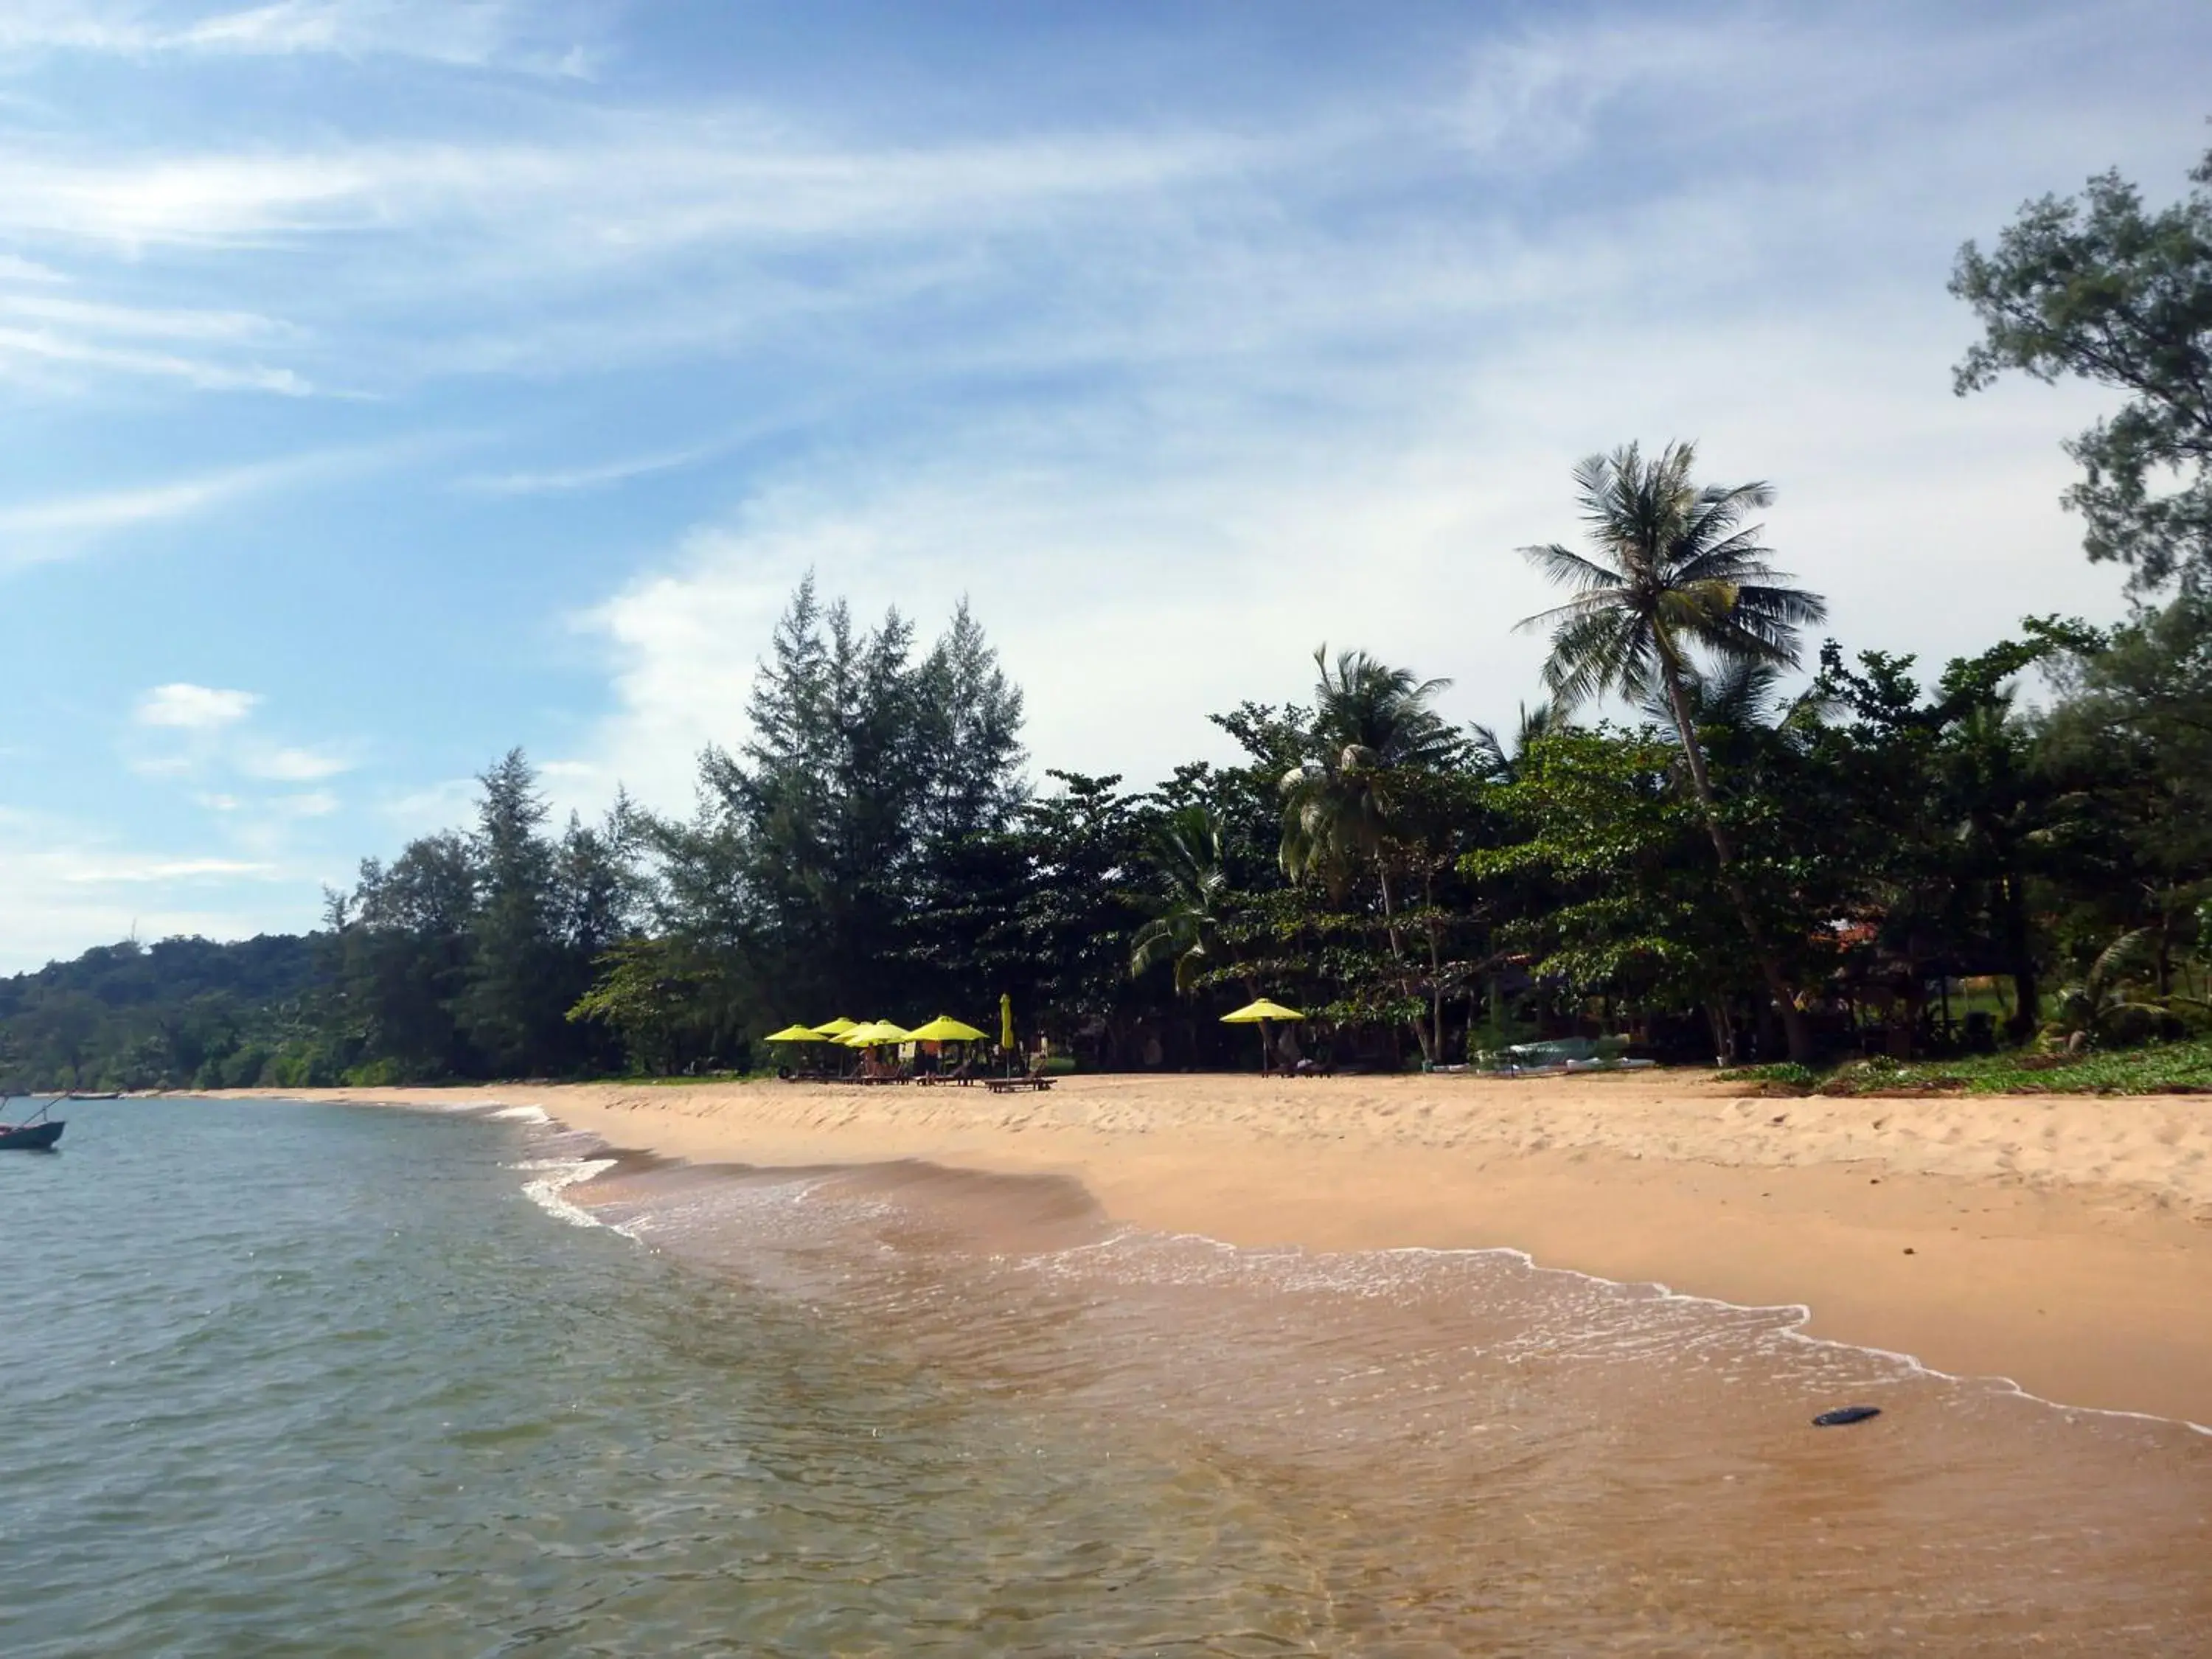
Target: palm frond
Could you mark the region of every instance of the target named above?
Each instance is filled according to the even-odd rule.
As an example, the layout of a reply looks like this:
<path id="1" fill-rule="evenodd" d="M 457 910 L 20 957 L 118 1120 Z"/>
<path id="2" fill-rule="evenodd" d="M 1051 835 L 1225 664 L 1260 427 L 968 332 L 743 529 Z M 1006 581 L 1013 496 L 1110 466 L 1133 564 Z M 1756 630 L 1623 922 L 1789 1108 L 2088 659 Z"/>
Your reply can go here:
<path id="1" fill-rule="evenodd" d="M 1588 592 L 1620 589 L 1625 585 L 1621 573 L 1557 544 L 1524 546 L 1517 550 L 1556 585 L 1576 584 Z"/>
<path id="2" fill-rule="evenodd" d="M 1617 689 L 1632 696 L 1642 695 L 1656 654 L 1649 642 L 1649 628 L 1644 619 L 1628 611 L 1595 611 L 1563 623 L 1554 633 L 1544 673 L 1553 707 L 1567 712 Z"/>
<path id="3" fill-rule="evenodd" d="M 1742 584 L 1778 575 L 1765 564 L 1772 551 L 1759 539 L 1765 531 L 1763 526 L 1753 526 L 1719 541 L 1694 546 L 1684 544 L 1678 546 L 1670 562 L 1670 579 L 1680 583 L 1722 579 Z"/>
<path id="4" fill-rule="evenodd" d="M 2150 953 L 2153 930 L 2147 927 L 2132 930 L 2118 936 L 2100 953 L 2089 970 L 2088 983 L 2094 987 L 2109 986 L 2144 964 Z"/>

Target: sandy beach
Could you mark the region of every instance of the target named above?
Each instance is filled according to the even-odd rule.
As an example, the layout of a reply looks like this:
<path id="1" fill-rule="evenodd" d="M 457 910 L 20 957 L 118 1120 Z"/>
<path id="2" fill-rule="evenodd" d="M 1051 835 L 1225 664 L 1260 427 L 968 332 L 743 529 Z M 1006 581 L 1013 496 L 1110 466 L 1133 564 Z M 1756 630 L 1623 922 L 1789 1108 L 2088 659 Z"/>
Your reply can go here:
<path id="1" fill-rule="evenodd" d="M 479 1088 L 305 1091 L 309 1098 L 420 1105 L 533 1105 L 614 1146 L 702 1163 L 817 1166 L 914 1159 L 995 1172 L 1061 1174 L 1080 1181 L 1111 1216 L 1145 1228 L 1316 1249 L 1512 1247 L 1549 1266 L 1748 1304 L 1804 1304 L 1812 1334 L 1910 1354 L 1941 1371 L 2010 1377 L 2028 1392 L 2068 1404 L 2212 1422 L 2212 1102 L 2190 1097 L 1770 1098 L 1695 1074 L 1647 1073 L 1507 1081 L 1462 1077 L 1275 1079 L 1232 1076 L 1077 1076 L 1042 1094 L 994 1095 L 980 1088 L 852 1088 L 769 1083 L 653 1085 L 508 1084 Z"/>

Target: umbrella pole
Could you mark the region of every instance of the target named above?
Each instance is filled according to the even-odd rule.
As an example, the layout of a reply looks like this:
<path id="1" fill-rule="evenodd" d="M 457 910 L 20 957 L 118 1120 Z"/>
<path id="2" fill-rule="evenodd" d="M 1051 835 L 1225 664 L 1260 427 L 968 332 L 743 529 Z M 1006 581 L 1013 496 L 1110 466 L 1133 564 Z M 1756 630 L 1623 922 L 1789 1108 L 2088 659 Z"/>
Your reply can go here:
<path id="1" fill-rule="evenodd" d="M 1269 1023 L 1263 1018 L 1257 1023 L 1261 1042 L 1261 1075 L 1264 1079 L 1271 1074 L 1271 1048 Z"/>

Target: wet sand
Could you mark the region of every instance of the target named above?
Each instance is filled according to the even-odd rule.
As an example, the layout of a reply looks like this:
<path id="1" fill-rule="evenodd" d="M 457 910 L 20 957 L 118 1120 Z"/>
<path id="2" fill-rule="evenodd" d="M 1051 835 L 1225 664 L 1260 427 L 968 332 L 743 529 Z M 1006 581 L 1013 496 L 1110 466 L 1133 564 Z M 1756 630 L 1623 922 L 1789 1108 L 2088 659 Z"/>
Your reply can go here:
<path id="1" fill-rule="evenodd" d="M 2009 1377 L 2030 1393 L 2072 1405 L 2212 1421 L 2212 1102 L 2190 1097 L 1762 1098 L 1696 1073 L 1507 1080 L 1450 1077 L 1287 1080 L 1225 1076 L 1067 1078 L 1047 1093 L 994 1096 L 981 1089 L 713 1084 L 696 1085 L 503 1085 L 477 1089 L 304 1091 L 311 1097 L 410 1104 L 533 1105 L 615 1146 L 702 1163 L 821 1166 L 916 1158 L 957 1168 L 1071 1176 L 1119 1221 L 1246 1245 L 1292 1244 L 1318 1249 L 1514 1247 L 1551 1266 L 1750 1305 L 1805 1304 L 1812 1334 L 1909 1354 L 1947 1373 Z"/>

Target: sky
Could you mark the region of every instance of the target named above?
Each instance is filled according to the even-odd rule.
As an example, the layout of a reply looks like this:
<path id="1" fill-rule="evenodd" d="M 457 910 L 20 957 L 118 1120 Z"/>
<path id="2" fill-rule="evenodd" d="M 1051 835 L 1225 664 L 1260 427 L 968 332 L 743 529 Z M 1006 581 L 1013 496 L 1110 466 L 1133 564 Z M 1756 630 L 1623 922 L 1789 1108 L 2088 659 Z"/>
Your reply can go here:
<path id="1" fill-rule="evenodd" d="M 1511 627 L 1548 599 L 1516 549 L 1577 534 L 1570 469 L 1594 450 L 1692 439 L 1710 480 L 1771 480 L 1777 562 L 1827 597 L 1843 643 L 1942 657 L 1981 648 L 2027 613 L 2122 614 L 2119 576 L 2082 558 L 2059 441 L 2112 405 L 2095 388 L 2016 383 L 1961 400 L 1949 385 L 1973 319 L 1944 289 L 1960 243 L 1994 236 L 2021 202 L 2115 165 L 2162 203 L 2211 143 L 2212 9 L 2194 0 L 2071 4 L 1204 4 L 733 0 L 0 0 L 0 605 L 13 672 L 0 716 L 0 972 L 123 938 L 304 928 L 363 857 L 467 817 L 474 773 L 521 744 L 562 810 L 599 811 L 619 784 L 656 809 L 686 811 L 700 746 L 742 743 L 744 696 L 778 610 L 807 570 L 866 617 L 895 605 L 932 633 L 964 594 L 1028 696 L 1030 763 L 1155 781 L 1183 759 L 1229 757 L 1208 712 L 1303 696 L 1324 641 L 1451 678 L 1447 713 L 1504 725 L 1535 694 L 1543 642 Z"/>

